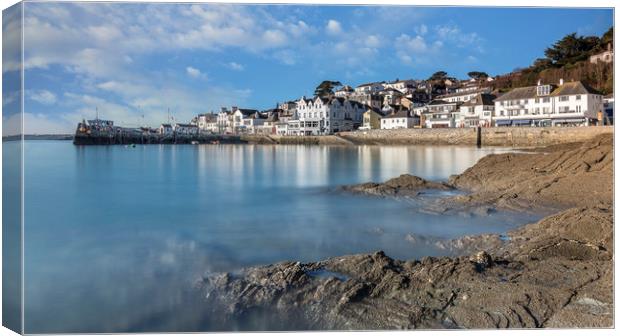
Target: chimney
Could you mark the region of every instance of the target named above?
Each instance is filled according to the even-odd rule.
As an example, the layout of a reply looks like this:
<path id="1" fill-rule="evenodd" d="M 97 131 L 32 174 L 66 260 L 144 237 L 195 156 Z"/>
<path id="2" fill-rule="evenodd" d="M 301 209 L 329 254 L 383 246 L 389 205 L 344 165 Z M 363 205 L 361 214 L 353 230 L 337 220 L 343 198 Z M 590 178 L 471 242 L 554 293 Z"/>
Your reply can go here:
<path id="1" fill-rule="evenodd" d="M 563 78 L 560 78 L 559 83 L 560 87 L 561 86 L 565 83 L 564 82 Z"/>

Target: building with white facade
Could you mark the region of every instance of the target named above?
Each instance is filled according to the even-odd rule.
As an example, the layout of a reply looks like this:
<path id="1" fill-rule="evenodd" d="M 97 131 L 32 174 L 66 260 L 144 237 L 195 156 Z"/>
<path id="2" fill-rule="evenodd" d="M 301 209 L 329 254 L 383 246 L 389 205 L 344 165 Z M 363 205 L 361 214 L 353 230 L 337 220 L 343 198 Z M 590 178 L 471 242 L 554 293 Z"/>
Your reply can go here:
<path id="1" fill-rule="evenodd" d="M 218 132 L 218 128 L 217 123 L 218 115 L 217 115 L 213 113 L 210 113 L 206 114 L 201 114 L 197 116 L 197 125 L 198 127 L 200 132 L 209 132 L 216 133 Z"/>
<path id="2" fill-rule="evenodd" d="M 468 101 L 476 96 L 481 93 L 490 93 L 492 89 L 488 88 L 480 88 L 476 85 L 469 87 L 463 87 L 459 88 L 453 93 L 442 95 L 437 97 L 437 99 L 442 100 L 448 102 L 458 102 L 463 103 Z"/>
<path id="3" fill-rule="evenodd" d="M 484 93 L 480 93 L 468 101 L 460 105 L 458 116 L 456 120 L 456 127 L 490 127 L 492 123 L 493 112 L 495 107 L 494 103 L 495 95 Z"/>
<path id="4" fill-rule="evenodd" d="M 419 125 L 419 119 L 410 115 L 408 110 L 401 109 L 401 110 L 393 112 L 385 116 L 380 119 L 380 129 L 395 129 L 412 128 Z"/>
<path id="5" fill-rule="evenodd" d="M 166 135 L 170 135 L 172 134 L 174 130 L 172 125 L 170 124 L 161 124 L 159 128 L 159 134 Z"/>
<path id="6" fill-rule="evenodd" d="M 610 63 L 612 62 L 614 58 L 614 54 L 613 49 L 611 43 L 608 43 L 607 48 L 606 50 L 600 53 L 593 55 L 589 57 L 590 63 L 596 64 L 597 62 Z"/>
<path id="7" fill-rule="evenodd" d="M 367 93 L 365 94 L 373 93 L 377 93 L 385 89 L 384 82 L 375 82 L 371 83 L 367 83 L 359 85 L 355 88 L 355 92 L 360 93 Z"/>
<path id="8" fill-rule="evenodd" d="M 424 120 L 424 126 L 427 128 L 441 128 L 456 127 L 456 121 L 459 111 L 460 106 L 463 102 L 452 102 L 441 100 L 432 100 L 427 106 L 427 111 L 423 114 Z"/>
<path id="9" fill-rule="evenodd" d="M 564 83 L 561 79 L 559 85 L 543 84 L 515 89 L 495 99 L 495 114 L 493 118 L 495 126 L 550 126 L 573 125 L 589 125 L 596 121 L 598 112 L 603 110 L 603 98 L 600 93 L 580 81 Z"/>
<path id="10" fill-rule="evenodd" d="M 248 133 L 247 127 L 255 124 L 251 121 L 243 121 L 249 119 L 252 114 L 258 113 L 258 110 L 250 109 L 244 109 L 236 107 L 232 107 L 232 122 L 231 124 L 232 132 L 236 134 L 239 133 Z"/>
<path id="11" fill-rule="evenodd" d="M 350 131 L 358 127 L 362 124 L 362 116 L 366 109 L 366 107 L 358 102 L 353 101 L 339 97 L 326 98 L 316 97 L 313 99 L 308 99 L 304 97 L 297 102 L 297 110 L 299 125 L 297 130 L 289 121 L 289 130 L 297 135 L 320 135 L 331 134 L 342 131 Z"/>

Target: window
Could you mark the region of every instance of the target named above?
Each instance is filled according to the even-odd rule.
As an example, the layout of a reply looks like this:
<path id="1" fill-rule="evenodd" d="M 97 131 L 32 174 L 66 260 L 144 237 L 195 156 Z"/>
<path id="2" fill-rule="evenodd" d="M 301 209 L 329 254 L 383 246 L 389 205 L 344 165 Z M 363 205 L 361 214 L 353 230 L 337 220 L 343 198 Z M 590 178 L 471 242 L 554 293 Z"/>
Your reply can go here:
<path id="1" fill-rule="evenodd" d="M 539 98 L 535 98 L 535 103 L 539 103 Z"/>
<path id="2" fill-rule="evenodd" d="M 564 102 L 569 100 L 569 97 L 567 96 L 560 96 L 559 99 L 560 102 Z"/>
<path id="3" fill-rule="evenodd" d="M 576 107 L 576 112 L 580 112 L 579 113 L 581 112 L 581 107 L 582 106 L 578 105 Z"/>
<path id="4" fill-rule="evenodd" d="M 578 95 L 574 98 L 577 100 L 581 100 L 581 95 Z"/>
<path id="5" fill-rule="evenodd" d="M 548 97 L 544 98 L 543 99 L 543 103 L 547 103 L 550 102 L 550 98 Z"/>

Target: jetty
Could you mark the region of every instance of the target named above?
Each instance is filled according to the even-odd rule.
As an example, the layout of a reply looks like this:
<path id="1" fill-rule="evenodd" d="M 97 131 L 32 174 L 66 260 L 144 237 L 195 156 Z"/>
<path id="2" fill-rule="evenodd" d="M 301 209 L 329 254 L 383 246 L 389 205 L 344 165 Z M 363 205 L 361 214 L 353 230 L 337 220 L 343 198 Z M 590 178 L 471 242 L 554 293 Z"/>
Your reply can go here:
<path id="1" fill-rule="evenodd" d="M 73 141 L 73 145 L 114 145 L 137 144 L 238 144 L 248 142 L 237 135 L 231 135 L 204 133 L 185 133 L 172 131 L 163 133 L 156 129 L 144 127 L 136 128 L 131 128 L 114 126 L 113 121 L 107 120 L 95 119 L 93 120 L 83 121 L 78 124 Z"/>

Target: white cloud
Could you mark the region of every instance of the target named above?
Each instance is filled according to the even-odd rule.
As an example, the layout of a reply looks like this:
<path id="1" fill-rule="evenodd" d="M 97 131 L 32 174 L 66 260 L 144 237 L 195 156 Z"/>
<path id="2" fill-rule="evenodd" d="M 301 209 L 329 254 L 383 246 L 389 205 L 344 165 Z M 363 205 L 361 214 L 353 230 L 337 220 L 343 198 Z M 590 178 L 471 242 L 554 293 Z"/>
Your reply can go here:
<path id="1" fill-rule="evenodd" d="M 340 22 L 336 20 L 330 19 L 327 24 L 326 26 L 326 30 L 328 34 L 334 35 L 338 35 L 342 34 L 342 28 Z"/>
<path id="2" fill-rule="evenodd" d="M 455 25 L 449 24 L 447 25 L 442 25 L 435 27 L 436 33 L 439 39 L 445 41 L 449 41 L 455 44 L 459 47 L 464 47 L 472 45 L 476 47 L 480 47 L 480 43 L 482 42 L 482 38 L 475 32 L 469 33 L 462 32 L 460 28 Z"/>
<path id="3" fill-rule="evenodd" d="M 186 71 L 189 76 L 195 78 L 201 78 L 205 79 L 207 78 L 206 74 L 202 73 L 199 69 L 189 66 L 187 68 L 186 66 Z"/>
<path id="4" fill-rule="evenodd" d="M 47 105 L 51 105 L 55 103 L 57 99 L 55 94 L 47 90 L 31 90 L 27 91 L 27 97 L 31 100 L 35 101 L 41 104 Z"/>
<path id="5" fill-rule="evenodd" d="M 381 38 L 377 35 L 368 35 L 365 42 L 366 46 L 372 48 L 377 48 L 381 46 Z"/>
<path id="6" fill-rule="evenodd" d="M 414 31 L 419 35 L 425 35 L 428 31 L 428 27 L 424 24 L 422 24 L 414 28 Z"/>
<path id="7" fill-rule="evenodd" d="M 242 71 L 244 70 L 244 66 L 241 64 L 234 62 L 230 62 L 226 65 L 231 69 L 237 71 Z"/>

